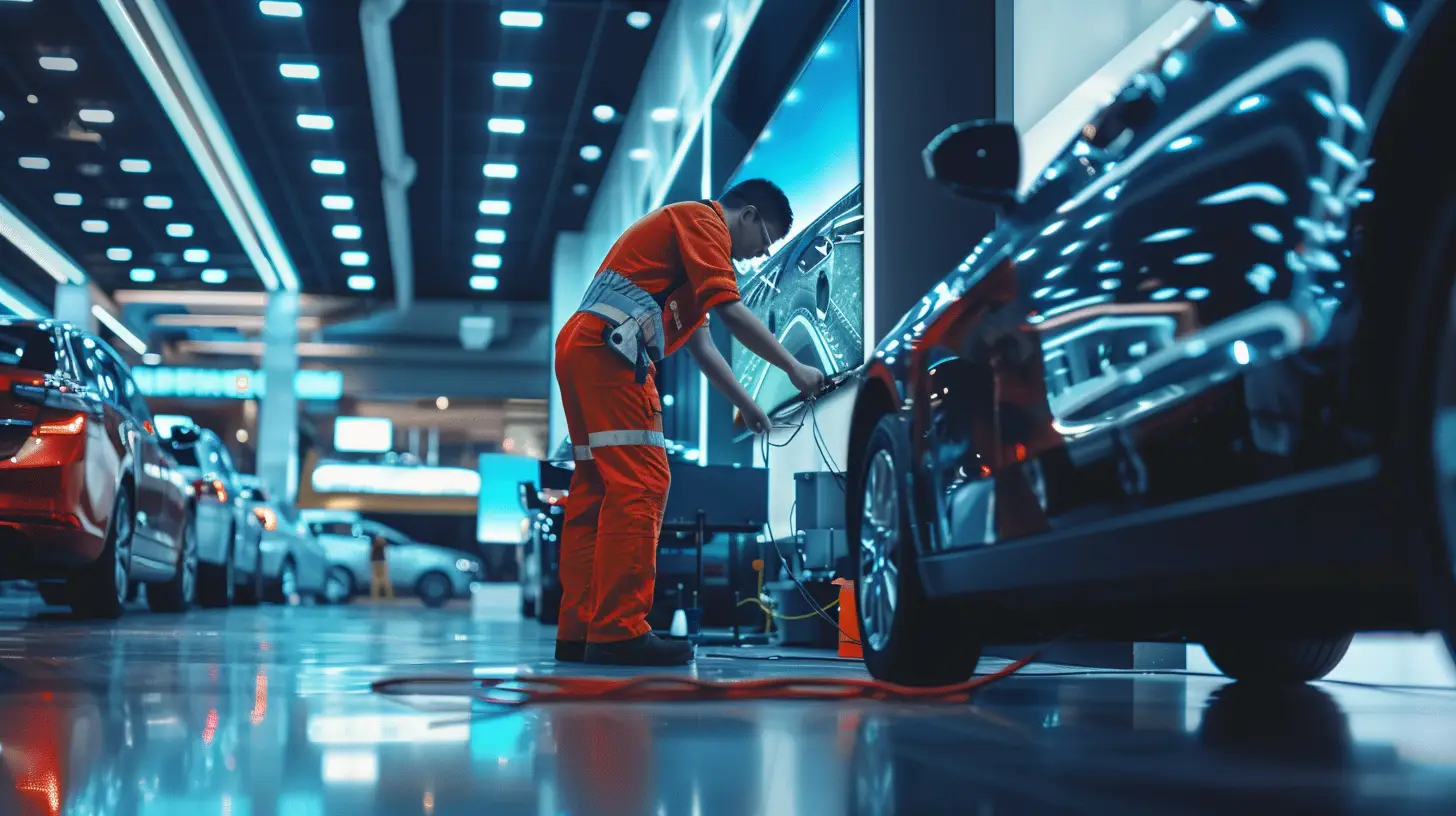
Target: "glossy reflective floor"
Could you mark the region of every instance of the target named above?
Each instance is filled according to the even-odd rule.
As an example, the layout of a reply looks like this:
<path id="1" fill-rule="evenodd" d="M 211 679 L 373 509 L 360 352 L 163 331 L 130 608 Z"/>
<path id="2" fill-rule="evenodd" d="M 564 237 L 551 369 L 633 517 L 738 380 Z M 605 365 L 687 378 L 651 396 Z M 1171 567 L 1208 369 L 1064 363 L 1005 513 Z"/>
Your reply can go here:
<path id="1" fill-rule="evenodd" d="M 410 602 L 373 606 L 239 609 L 168 617 L 139 612 L 102 626 L 44 614 L 35 602 L 0 600 L 0 814 L 314 815 L 319 814 L 649 814 L 908 814 L 1277 812 L 1456 813 L 1456 693 L 1332 683 L 1272 693 L 1241 689 L 1207 675 L 1126 676 L 1039 665 L 986 691 L 975 705 L 940 707 L 798 703 L 575 706 L 501 713 L 475 709 L 460 695 L 396 700 L 370 694 L 369 681 L 394 675 L 550 670 L 550 630 L 500 611 L 474 620 L 466 607 L 430 611 Z M 860 675 L 859 665 L 824 661 L 703 658 L 695 669 L 700 677 L 733 678 L 792 673 Z"/>

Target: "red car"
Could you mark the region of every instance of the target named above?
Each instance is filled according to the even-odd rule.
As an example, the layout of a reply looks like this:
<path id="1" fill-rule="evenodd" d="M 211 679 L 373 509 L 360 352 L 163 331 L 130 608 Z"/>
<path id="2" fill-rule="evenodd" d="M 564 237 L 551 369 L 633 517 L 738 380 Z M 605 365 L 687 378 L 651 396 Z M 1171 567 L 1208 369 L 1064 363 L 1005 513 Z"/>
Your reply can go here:
<path id="1" fill-rule="evenodd" d="M 139 583 L 147 583 L 149 605 L 155 611 L 181 611 L 191 606 L 196 589 L 197 547 L 189 522 L 189 486 L 157 436 L 150 413 L 125 364 L 104 342 L 70 326 L 53 322 L 0 320 L 0 579 L 37 579 L 46 602 L 68 604 L 80 615 L 117 618 Z"/>

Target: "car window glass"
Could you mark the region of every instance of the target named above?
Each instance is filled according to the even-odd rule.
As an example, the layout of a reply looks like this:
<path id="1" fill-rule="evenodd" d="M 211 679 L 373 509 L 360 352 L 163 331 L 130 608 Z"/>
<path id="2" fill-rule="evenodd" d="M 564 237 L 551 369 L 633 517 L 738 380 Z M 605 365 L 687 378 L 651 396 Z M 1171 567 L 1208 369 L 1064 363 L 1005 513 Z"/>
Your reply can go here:
<path id="1" fill-rule="evenodd" d="M 11 366 L 44 373 L 52 373 L 56 371 L 58 362 L 52 332 L 33 326 L 0 326 L 0 365 Z"/>
<path id="2" fill-rule="evenodd" d="M 96 361 L 99 390 L 103 399 L 112 404 L 123 407 L 120 384 L 122 376 L 116 362 L 98 345 L 91 349 L 91 357 Z"/>
<path id="3" fill-rule="evenodd" d="M 78 373 L 83 383 L 89 387 L 99 392 L 101 370 L 98 362 L 94 354 L 95 347 L 94 342 L 79 335 L 72 335 L 69 340 L 73 356 L 79 368 Z"/>

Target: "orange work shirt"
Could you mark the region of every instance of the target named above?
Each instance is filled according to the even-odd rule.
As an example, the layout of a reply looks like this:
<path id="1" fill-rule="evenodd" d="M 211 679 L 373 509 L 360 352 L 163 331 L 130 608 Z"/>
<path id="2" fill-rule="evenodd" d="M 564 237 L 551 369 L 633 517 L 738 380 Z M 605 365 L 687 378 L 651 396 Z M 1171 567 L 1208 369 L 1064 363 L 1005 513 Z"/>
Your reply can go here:
<path id="1" fill-rule="evenodd" d="M 662 304 L 665 354 L 673 354 L 704 321 L 712 308 L 741 299 L 731 258 L 731 239 L 721 205 L 716 202 L 681 202 L 661 207 L 638 220 L 622 234 L 607 254 L 598 271 L 611 270 L 626 277 Z"/>

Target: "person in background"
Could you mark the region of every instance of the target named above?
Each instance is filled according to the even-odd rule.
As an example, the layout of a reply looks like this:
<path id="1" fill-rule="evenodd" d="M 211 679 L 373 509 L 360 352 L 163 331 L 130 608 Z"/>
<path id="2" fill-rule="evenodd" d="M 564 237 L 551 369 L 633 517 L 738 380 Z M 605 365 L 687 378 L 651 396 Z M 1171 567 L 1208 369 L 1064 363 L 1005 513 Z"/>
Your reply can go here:
<path id="1" fill-rule="evenodd" d="M 387 542 L 384 536 L 375 533 L 371 542 L 371 573 L 370 594 L 371 600 L 385 597 L 393 599 L 394 593 L 389 571 L 387 556 Z"/>

